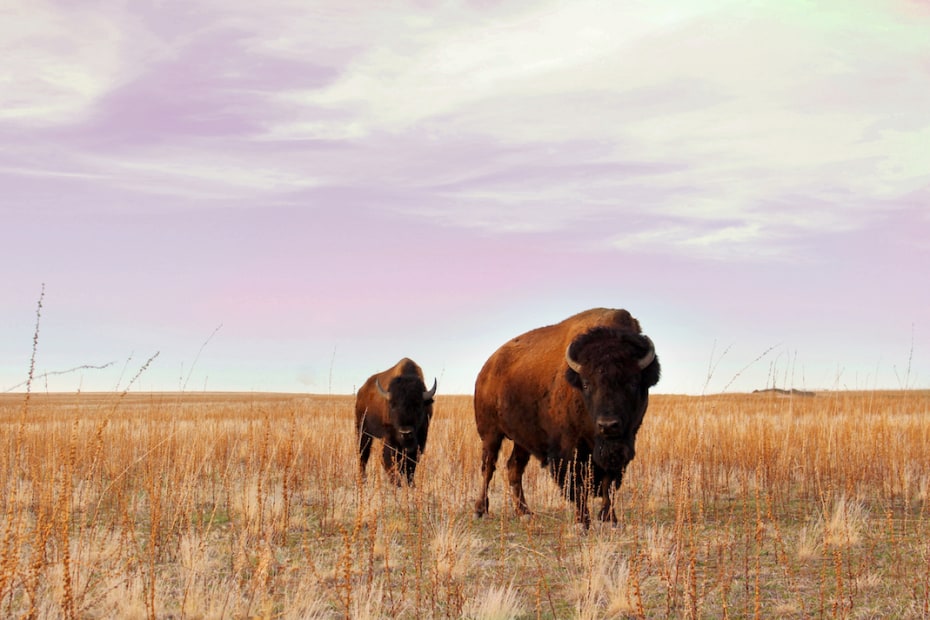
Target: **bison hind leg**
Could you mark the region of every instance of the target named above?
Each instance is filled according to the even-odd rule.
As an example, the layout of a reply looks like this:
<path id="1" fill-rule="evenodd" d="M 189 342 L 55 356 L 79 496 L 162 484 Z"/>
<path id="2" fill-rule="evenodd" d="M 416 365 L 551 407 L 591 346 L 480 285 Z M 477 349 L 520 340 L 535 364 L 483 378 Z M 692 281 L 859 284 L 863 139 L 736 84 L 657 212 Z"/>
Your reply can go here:
<path id="1" fill-rule="evenodd" d="M 526 515 L 531 514 L 527 504 L 522 483 L 522 478 L 526 467 L 530 457 L 530 452 L 518 444 L 514 443 L 512 453 L 507 462 L 508 474 L 508 479 L 510 486 L 515 510 L 518 515 Z"/>

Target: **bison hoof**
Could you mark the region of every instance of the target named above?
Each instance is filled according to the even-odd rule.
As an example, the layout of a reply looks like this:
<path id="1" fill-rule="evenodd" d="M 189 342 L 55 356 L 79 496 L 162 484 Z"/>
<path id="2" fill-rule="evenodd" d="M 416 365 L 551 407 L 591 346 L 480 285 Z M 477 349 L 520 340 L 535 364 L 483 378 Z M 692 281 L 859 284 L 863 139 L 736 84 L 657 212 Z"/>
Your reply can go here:
<path id="1" fill-rule="evenodd" d="M 590 529 L 590 522 L 577 521 L 572 525 L 573 531 L 573 535 L 577 536 L 581 536 L 589 534 Z"/>
<path id="2" fill-rule="evenodd" d="M 603 522 L 608 522 L 613 524 L 617 524 L 618 520 L 613 510 L 601 510 L 599 513 L 599 520 Z"/>
<path id="3" fill-rule="evenodd" d="M 478 500 L 475 505 L 475 515 L 478 519 L 482 517 L 489 512 L 489 504 L 488 500 Z"/>

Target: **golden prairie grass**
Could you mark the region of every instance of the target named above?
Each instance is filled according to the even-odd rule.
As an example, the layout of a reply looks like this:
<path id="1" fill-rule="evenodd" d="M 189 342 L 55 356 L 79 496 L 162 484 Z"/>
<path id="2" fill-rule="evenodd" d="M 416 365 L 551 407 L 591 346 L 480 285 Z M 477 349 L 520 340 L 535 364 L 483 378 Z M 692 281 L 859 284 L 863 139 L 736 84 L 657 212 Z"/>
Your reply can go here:
<path id="1" fill-rule="evenodd" d="M 479 478 L 479 446 L 469 396 L 439 396 L 427 448 L 412 488 L 392 486 L 374 459 L 364 480 L 358 474 L 351 397 L 271 394 L 41 394 L 0 396 L 0 616 L 52 618 L 460 618 L 559 618 L 930 617 L 930 392 L 838 393 L 788 398 L 769 394 L 693 397 L 654 395 L 638 438 L 637 453 L 616 499 L 619 526 L 596 523 L 588 533 L 575 527 L 572 508 L 542 468 L 529 466 L 524 484 L 533 517 L 515 518 L 500 470 L 491 486 L 490 515 L 478 521 L 472 514 Z"/>

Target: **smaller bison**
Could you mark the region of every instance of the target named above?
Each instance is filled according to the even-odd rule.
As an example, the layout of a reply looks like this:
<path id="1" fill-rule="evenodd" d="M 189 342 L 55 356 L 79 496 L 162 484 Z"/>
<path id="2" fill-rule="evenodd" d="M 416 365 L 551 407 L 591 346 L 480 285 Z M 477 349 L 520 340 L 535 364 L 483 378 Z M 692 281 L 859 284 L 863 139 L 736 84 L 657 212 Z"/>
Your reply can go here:
<path id="1" fill-rule="evenodd" d="M 412 485 L 419 456 L 425 449 L 430 421 L 432 416 L 432 405 L 437 386 L 435 379 L 432 389 L 426 390 L 422 369 L 410 359 L 404 358 L 391 368 L 370 377 L 358 391 L 355 408 L 361 471 L 364 476 L 374 437 L 381 439 L 383 444 L 382 462 L 392 481 L 399 486 L 405 481 Z"/>

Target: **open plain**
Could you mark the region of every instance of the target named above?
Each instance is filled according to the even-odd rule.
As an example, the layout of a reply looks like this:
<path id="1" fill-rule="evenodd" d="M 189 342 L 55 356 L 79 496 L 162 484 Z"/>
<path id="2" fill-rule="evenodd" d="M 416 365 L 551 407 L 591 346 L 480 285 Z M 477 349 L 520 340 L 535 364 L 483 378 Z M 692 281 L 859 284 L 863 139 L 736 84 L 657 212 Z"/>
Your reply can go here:
<path id="1" fill-rule="evenodd" d="M 524 481 L 532 517 L 515 518 L 500 468 L 492 483 L 489 516 L 479 520 L 472 515 L 479 478 L 479 445 L 469 396 L 438 396 L 427 449 L 412 487 L 394 487 L 376 465 L 364 481 L 358 474 L 352 397 L 293 394 L 147 393 L 7 394 L 0 396 L 0 616 L 87 618 L 630 618 L 930 618 L 930 392 L 895 392 L 820 392 L 815 395 L 737 394 L 705 397 L 654 395 L 638 436 L 637 454 L 615 499 L 619 525 L 595 524 L 587 533 L 574 525 L 572 508 L 544 470 L 531 463 Z"/>

